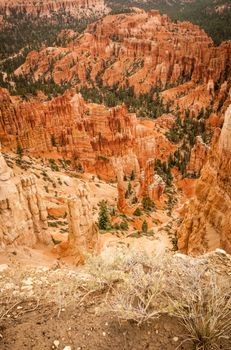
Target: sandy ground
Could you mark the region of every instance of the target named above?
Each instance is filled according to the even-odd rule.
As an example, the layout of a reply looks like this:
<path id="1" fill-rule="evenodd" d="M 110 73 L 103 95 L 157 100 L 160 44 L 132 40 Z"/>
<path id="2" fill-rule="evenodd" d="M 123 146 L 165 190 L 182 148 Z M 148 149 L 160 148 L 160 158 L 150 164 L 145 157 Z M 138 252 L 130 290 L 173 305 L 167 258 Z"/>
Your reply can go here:
<path id="1" fill-rule="evenodd" d="M 47 208 L 62 209 L 65 205 L 65 201 L 68 196 L 77 194 L 78 185 L 85 184 L 89 187 L 90 198 L 93 210 L 93 218 L 96 223 L 98 221 L 99 201 L 106 200 L 111 208 L 117 209 L 117 199 L 118 195 L 116 183 L 107 183 L 98 179 L 97 177 L 91 174 L 71 172 L 68 168 L 64 170 L 57 160 L 55 161 L 59 166 L 59 170 L 53 170 L 49 161 L 39 158 L 23 157 L 23 165 L 29 167 L 25 170 L 15 165 L 16 158 L 16 154 L 6 154 L 6 158 L 13 168 L 15 175 L 28 175 L 33 174 L 36 176 L 38 189 L 42 196 Z M 154 233 L 148 236 L 138 234 L 132 226 L 141 226 L 145 216 L 140 218 L 134 218 L 128 231 L 122 232 L 114 232 L 100 233 L 99 236 L 101 250 L 108 246 L 113 246 L 121 244 L 140 250 L 144 250 L 150 254 L 158 254 L 163 252 L 167 249 L 172 249 L 171 238 L 166 230 L 160 228 L 169 223 L 172 219 L 167 216 L 163 209 L 161 209 L 151 214 L 147 219 L 149 224 L 148 229 Z M 24 264 L 41 265 L 50 266 L 57 263 L 72 264 L 72 258 L 64 258 L 60 259 L 53 249 L 53 242 L 47 247 L 38 245 L 32 249 L 24 247 L 10 248 L 5 251 L 0 253 L 0 263 L 4 263 L 9 261 L 20 262 Z M 49 226 L 49 233 L 53 236 L 57 235 L 67 241 L 68 233 L 68 223 L 67 218 L 58 218 L 57 220 L 62 221 L 64 225 L 55 227 Z M 135 232 L 135 237 L 128 237 Z M 47 219 L 52 221 L 52 217 Z M 134 224 L 139 221 L 137 225 Z"/>

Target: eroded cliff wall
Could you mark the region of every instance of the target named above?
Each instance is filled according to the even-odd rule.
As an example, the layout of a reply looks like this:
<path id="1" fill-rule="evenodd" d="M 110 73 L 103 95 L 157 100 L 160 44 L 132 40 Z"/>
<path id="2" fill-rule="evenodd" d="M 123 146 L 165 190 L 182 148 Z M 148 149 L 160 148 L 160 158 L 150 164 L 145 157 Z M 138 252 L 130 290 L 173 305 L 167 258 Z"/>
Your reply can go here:
<path id="1" fill-rule="evenodd" d="M 64 11 L 68 13 L 77 18 L 95 16 L 102 15 L 108 12 L 108 10 L 105 4 L 104 0 L 57 0 L 59 1 L 51 0 L 40 1 L 38 0 L 33 1 L 15 0 L 0 0 L 0 11 L 4 14 L 9 15 L 13 12 L 24 13 L 34 16 L 51 16 L 51 14 L 60 11 Z"/>
<path id="2" fill-rule="evenodd" d="M 129 113 L 125 105 L 120 106 L 110 109 L 102 105 L 89 104 L 84 101 L 80 94 L 76 94 L 75 89 L 67 91 L 64 95 L 43 103 L 36 100 L 28 102 L 15 101 L 6 90 L 0 89 L 0 139 L 3 144 L 15 151 L 19 143 L 25 150 L 32 154 L 54 157 L 63 156 L 73 160 L 77 167 L 80 163 L 86 171 L 92 172 L 107 180 L 116 179 L 115 158 L 119 163 L 125 174 L 129 175 L 133 169 L 138 175 L 141 167 L 145 168 L 147 160 L 159 157 L 165 159 L 174 147 L 164 135 L 154 130 L 154 120 L 146 123 L 137 119 L 135 114 Z"/>
<path id="3" fill-rule="evenodd" d="M 13 177 L 13 174 L 11 170 L 7 165 L 0 151 L 0 248 L 4 249 L 7 246 L 14 246 L 23 245 L 32 247 L 38 242 L 47 244 L 50 240 L 47 231 L 47 212 L 36 185 L 36 179 L 34 176 L 22 177 Z"/>
<path id="4" fill-rule="evenodd" d="M 220 47 L 215 47 L 210 37 L 200 28 L 188 22 L 179 22 L 175 23 L 166 16 L 161 16 L 158 11 L 151 11 L 147 13 L 143 11 L 139 11 L 129 14 L 111 15 L 89 25 L 85 32 L 66 47 L 44 48 L 38 52 L 34 51 L 29 53 L 25 63 L 17 70 L 16 74 L 32 74 L 37 79 L 42 76 L 48 79 L 52 77 L 58 85 L 63 81 L 75 83 L 88 84 L 92 81 L 113 87 L 115 84 L 133 86 L 136 93 L 148 92 L 151 87 L 161 83 L 163 87 L 175 86 L 190 81 L 192 82 L 191 90 L 198 84 L 205 84 L 203 88 L 207 98 L 213 93 L 215 83 L 225 81 L 230 73 L 231 51 L 230 42 L 223 43 Z M 207 92 L 207 83 L 210 87 Z M 47 68 L 52 66 L 52 70 Z"/>
<path id="5" fill-rule="evenodd" d="M 178 233 L 179 243 L 179 249 L 186 253 L 203 253 L 206 251 L 211 251 L 217 248 L 221 248 L 231 253 L 231 217 L 230 213 L 231 207 L 231 120 L 231 104 L 225 114 L 225 120 L 221 132 L 217 129 L 212 147 L 209 153 L 208 160 L 204 168 L 200 179 L 196 187 L 195 198 L 193 198 L 189 204 L 188 212 Z"/>

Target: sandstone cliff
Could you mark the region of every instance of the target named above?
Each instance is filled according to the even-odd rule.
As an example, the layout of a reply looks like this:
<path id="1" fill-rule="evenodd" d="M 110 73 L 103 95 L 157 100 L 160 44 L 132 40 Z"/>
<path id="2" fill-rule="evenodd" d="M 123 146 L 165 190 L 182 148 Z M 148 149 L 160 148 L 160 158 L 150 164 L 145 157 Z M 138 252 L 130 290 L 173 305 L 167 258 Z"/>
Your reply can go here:
<path id="1" fill-rule="evenodd" d="M 33 247 L 37 242 L 44 243 L 49 243 L 49 237 L 47 233 L 47 212 L 39 193 L 38 189 L 37 189 L 35 177 L 32 176 L 19 178 L 20 177 L 13 177 L 12 171 L 8 167 L 1 153 L 0 154 L 0 248 L 4 249 L 8 245 L 12 246 L 23 245 Z"/>
<path id="2" fill-rule="evenodd" d="M 53 252 L 63 257 L 69 256 L 77 264 L 84 262 L 87 253 L 92 252 L 97 253 L 98 249 L 98 230 L 94 221 L 92 205 L 90 195 L 90 190 L 87 183 L 74 178 L 69 177 L 60 170 L 56 173 L 44 164 L 44 160 L 40 161 L 34 158 L 23 156 L 19 165 L 18 158 L 11 153 L 6 155 L 7 162 L 10 164 L 11 168 L 7 166 L 5 159 L 0 152 L 0 250 L 12 247 L 15 249 L 20 246 L 32 248 L 36 248 L 38 243 L 48 244 L 50 249 L 54 246 Z M 30 164 L 30 168 L 25 169 L 25 164 Z"/>
<path id="3" fill-rule="evenodd" d="M 154 160 L 150 160 L 146 163 L 146 167 L 141 175 L 141 181 L 140 196 L 144 197 L 146 196 L 150 198 L 155 202 L 155 201 L 159 201 L 161 197 L 163 194 L 165 188 L 165 184 L 162 178 L 157 174 L 155 174 L 155 164 Z"/>
<path id="4" fill-rule="evenodd" d="M 179 243 L 179 249 L 186 253 L 202 253 L 213 250 L 216 248 L 222 248 L 231 253 L 231 219 L 230 215 L 231 203 L 231 182 L 230 178 L 231 164 L 231 106 L 226 110 L 224 125 L 221 132 L 217 129 L 213 145 L 210 151 L 207 162 L 202 172 L 202 175 L 196 187 L 195 199 L 194 197 L 189 204 L 188 212 L 178 233 Z"/>
<path id="5" fill-rule="evenodd" d="M 125 85 L 134 87 L 136 93 L 148 92 L 151 87 L 161 83 L 163 87 L 167 88 L 180 85 L 186 82 L 191 82 L 191 93 L 199 86 L 207 96 L 201 96 L 200 88 L 197 95 L 192 94 L 187 102 L 188 107 L 199 98 L 208 105 L 214 95 L 214 86 L 221 83 L 230 77 L 231 56 L 231 46 L 230 42 L 223 43 L 220 47 L 215 47 L 212 41 L 202 29 L 188 22 L 173 22 L 166 16 L 161 16 L 158 11 L 151 11 L 147 13 L 143 11 L 138 11 L 130 14 L 111 15 L 89 25 L 86 31 L 65 48 L 44 48 L 38 52 L 34 51 L 28 54 L 26 61 L 16 72 L 16 74 L 32 74 L 37 79 L 42 76 L 48 79 L 52 76 L 57 84 L 67 81 L 75 85 L 78 81 L 82 85 L 94 82 L 101 83 L 106 86 Z M 187 90 L 183 86 L 183 96 Z M 182 95 L 182 91 L 178 91 L 177 94 Z M 47 68 L 52 66 L 52 70 Z"/>
<path id="6" fill-rule="evenodd" d="M 79 187 L 76 189 L 77 195 L 70 195 L 67 199 L 68 228 L 68 237 L 67 241 L 63 241 L 55 247 L 55 251 L 62 257 L 69 256 L 73 257 L 75 265 L 84 264 L 87 254 L 92 253 L 96 254 L 98 252 L 99 244 L 98 233 L 98 229 L 94 221 L 92 207 L 89 196 L 90 192 L 88 186 L 85 184 L 77 186 Z"/>
<path id="7" fill-rule="evenodd" d="M 187 171 L 188 173 L 193 175 L 198 176 L 200 175 L 200 172 L 207 159 L 208 149 L 209 149 L 207 145 L 205 144 L 200 136 L 199 135 L 196 139 L 196 142 L 193 148 L 192 148 L 189 162 L 187 166 Z"/>
<path id="8" fill-rule="evenodd" d="M 85 170 L 94 173 L 107 180 L 116 180 L 116 172 L 114 161 L 120 164 L 124 174 L 129 175 L 132 170 L 139 174 L 141 168 L 145 168 L 147 160 L 155 158 L 167 159 L 168 155 L 174 148 L 164 135 L 154 130 L 154 122 L 146 123 L 138 120 L 135 114 L 130 114 L 124 105 L 109 109 L 101 105 L 87 104 L 80 95 L 73 90 L 67 91 L 64 95 L 47 102 L 41 103 L 36 100 L 28 102 L 22 102 L 12 99 L 7 90 L 1 89 L 0 94 L 0 140 L 7 147 L 15 151 L 18 143 L 27 151 L 32 154 L 48 156 L 49 158 L 62 156 L 71 159 L 77 167 L 81 165 Z"/>
<path id="9" fill-rule="evenodd" d="M 51 16 L 52 13 L 65 10 L 64 11 L 77 18 L 94 16 L 98 16 L 109 12 L 105 4 L 104 0 L 57 0 L 59 1 L 51 0 L 40 1 L 38 0 L 33 1 L 15 0 L 0 0 L 0 12 L 4 14 L 9 15 L 15 11 L 19 13 L 25 13 L 29 14 L 33 16 Z"/>

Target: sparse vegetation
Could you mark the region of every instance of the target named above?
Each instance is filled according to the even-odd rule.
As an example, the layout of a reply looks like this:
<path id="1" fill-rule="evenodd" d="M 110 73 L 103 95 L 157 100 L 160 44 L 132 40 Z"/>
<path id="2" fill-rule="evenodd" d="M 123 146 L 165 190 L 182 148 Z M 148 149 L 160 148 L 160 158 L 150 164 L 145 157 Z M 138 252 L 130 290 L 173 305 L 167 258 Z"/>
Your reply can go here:
<path id="1" fill-rule="evenodd" d="M 170 299 L 170 305 L 172 305 L 172 314 L 178 318 L 188 332 L 188 338 L 184 341 L 190 341 L 194 343 L 196 350 L 203 350 L 220 349 L 219 342 L 223 339 L 229 339 L 231 332 L 231 297 L 229 288 L 226 283 L 225 279 L 220 279 L 211 271 L 210 273 L 206 273 L 206 268 L 194 268 L 183 271 L 185 283 L 182 283 L 182 279 L 180 276 L 180 271 L 178 271 L 172 284 L 173 289 L 171 298 Z M 178 299 L 176 293 L 180 293 L 181 297 L 181 300 Z M 177 288 L 178 281 L 180 283 Z"/>
<path id="2" fill-rule="evenodd" d="M 93 301 L 94 310 L 97 302 L 97 316 L 108 315 L 115 316 L 124 321 L 132 321 L 129 327 L 134 327 L 134 322 L 143 327 L 149 323 L 150 332 L 152 332 L 152 320 L 157 320 L 169 316 L 168 322 L 182 325 L 183 329 L 179 336 L 178 348 L 187 349 L 203 350 L 230 349 L 231 317 L 231 297 L 230 293 L 231 281 L 230 276 L 223 272 L 222 259 L 230 259 L 217 253 L 196 259 L 178 254 L 174 256 L 169 254 L 149 256 L 143 252 L 122 247 L 120 248 L 108 248 L 98 257 L 89 256 L 86 266 L 81 270 L 55 269 L 33 268 L 11 269 L 3 273 L 4 278 L 0 279 L 0 323 L 4 322 L 17 314 L 17 318 L 25 312 L 31 312 L 43 305 L 54 305 L 58 316 L 53 315 L 53 323 L 57 317 L 61 317 L 61 312 L 70 306 L 72 312 L 81 305 L 82 313 L 86 306 L 88 309 Z M 17 308 L 19 304 L 24 307 Z"/>
<path id="3" fill-rule="evenodd" d="M 135 180 L 135 173 L 133 169 L 130 176 L 130 180 L 133 181 Z"/>
<path id="4" fill-rule="evenodd" d="M 135 216 L 141 216 L 142 214 L 141 210 L 138 206 L 138 209 L 137 207 L 133 214 Z"/>
<path id="5" fill-rule="evenodd" d="M 98 226 L 100 230 L 107 230 L 111 228 L 111 222 L 109 213 L 107 203 L 106 201 L 101 201 L 99 204 L 100 209 L 99 214 L 98 222 Z"/>
<path id="6" fill-rule="evenodd" d="M 51 137 L 51 143 L 53 147 L 56 147 L 57 145 L 56 138 L 54 134 L 52 134 Z"/>
<path id="7" fill-rule="evenodd" d="M 156 86 L 151 87 L 150 92 L 142 94 L 138 96 L 134 93 L 134 88 L 128 86 L 123 88 L 118 86 L 118 84 L 111 87 L 96 86 L 92 87 L 82 86 L 79 91 L 80 91 L 85 100 L 95 103 L 101 104 L 102 103 L 109 107 L 114 107 L 117 105 L 126 104 L 130 112 L 136 112 L 138 117 L 143 118 L 148 118 L 155 119 L 165 113 L 169 113 L 171 102 L 165 105 L 160 95 L 162 88 L 160 81 Z"/>
<path id="8" fill-rule="evenodd" d="M 148 225 L 146 220 L 145 220 L 142 225 L 142 231 L 143 233 L 147 233 L 148 231 Z"/>
<path id="9" fill-rule="evenodd" d="M 146 196 L 144 198 L 143 196 L 142 203 L 142 204 L 144 211 L 148 212 L 155 211 L 156 209 L 155 203 L 152 201 L 150 197 Z"/>
<path id="10" fill-rule="evenodd" d="M 20 165 L 22 161 L 23 153 L 23 148 L 19 142 L 17 145 L 17 147 L 16 152 L 18 156 L 18 164 Z"/>
<path id="11" fill-rule="evenodd" d="M 114 13 L 123 13 L 128 11 L 128 8 L 134 6 L 142 8 L 146 10 L 157 9 L 163 14 L 167 14 L 174 20 L 189 21 L 201 27 L 212 37 L 216 44 L 219 44 L 223 41 L 231 39 L 231 31 L 230 27 L 225 25 L 225 23 L 229 23 L 231 18 L 231 11 L 230 7 L 226 7 L 224 11 L 217 11 L 217 8 L 229 4 L 227 0 L 218 0 L 215 2 L 211 2 L 211 0 L 201 0 L 189 1 L 181 0 L 177 1 L 173 0 L 149 0 L 145 1 L 137 0 L 117 0 L 116 2 L 112 0 L 107 0 Z"/>

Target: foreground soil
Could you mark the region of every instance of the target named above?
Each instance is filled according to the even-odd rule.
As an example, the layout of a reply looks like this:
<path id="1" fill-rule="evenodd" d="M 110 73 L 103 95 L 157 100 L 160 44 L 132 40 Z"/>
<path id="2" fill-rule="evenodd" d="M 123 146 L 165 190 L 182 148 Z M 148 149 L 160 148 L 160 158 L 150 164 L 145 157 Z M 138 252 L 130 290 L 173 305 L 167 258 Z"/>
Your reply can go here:
<path id="1" fill-rule="evenodd" d="M 220 276 L 219 283 L 223 283 L 223 278 L 230 287 L 231 257 L 221 250 L 196 258 L 179 254 L 153 259 L 144 258 L 138 263 L 142 256 L 129 254 L 130 259 L 126 260 L 128 255 L 119 255 L 119 251 L 112 256 L 113 251 L 109 249 L 109 253 L 89 260 L 85 267 L 75 267 L 62 266 L 57 262 L 49 267 L 41 266 L 31 267 L 13 260 L 8 264 L 0 264 L 0 350 L 7 350 L 107 350 L 178 350 L 196 350 L 195 346 L 188 340 L 189 336 L 178 319 L 165 314 L 156 319 L 140 326 L 133 322 L 118 319 L 117 314 L 109 312 L 111 303 L 113 304 L 113 294 L 120 287 L 120 292 L 124 292 L 122 285 L 118 280 L 118 276 L 125 277 L 119 273 L 125 268 L 129 282 L 132 270 L 137 281 L 145 285 L 147 275 L 151 274 L 155 281 L 155 275 L 150 269 L 160 271 L 170 277 L 165 281 L 171 286 L 171 290 L 177 289 L 174 279 L 182 286 L 179 296 L 182 301 L 185 297 L 190 300 L 189 293 L 193 292 L 194 288 L 188 288 L 186 283 L 193 284 L 195 272 L 206 271 L 206 275 Z M 231 350 L 230 335 L 226 332 L 227 337 L 222 344 L 216 344 L 216 348 L 210 348 L 206 350 Z M 157 293 L 154 299 L 160 302 L 163 295 Z M 170 273 L 170 267 L 180 275 L 181 279 L 177 278 L 177 274 Z M 145 273 L 139 273 L 142 265 Z M 189 292 L 183 295 L 183 288 Z M 226 304 L 220 304 L 223 311 Z M 176 301 L 179 300 L 175 291 Z M 122 313 L 123 317 L 126 317 L 126 313 Z M 195 268 L 198 264 L 200 269 Z"/>
<path id="2" fill-rule="evenodd" d="M 41 307 L 32 312 L 25 313 L 15 319 L 8 319 L 1 327 L 2 338 L 0 342 L 0 348 L 3 350 L 16 350 L 29 349 L 33 350 L 60 349 L 70 346 L 71 350 L 83 349 L 94 350 L 99 349 L 103 350 L 110 349 L 142 350 L 146 349 L 155 350 L 175 350 L 186 337 L 182 328 L 174 319 L 165 317 L 158 320 L 147 325 L 139 327 L 136 323 L 126 322 L 121 323 L 116 319 L 106 315 L 97 315 L 95 312 L 96 306 L 93 300 L 92 305 L 75 308 L 75 305 L 62 312 L 58 318 L 57 307 L 49 305 Z M 194 349 L 190 343 L 185 343 L 178 348 L 184 350 L 189 350 Z M 57 348 L 54 344 L 55 340 L 60 342 Z M 222 349 L 229 349 L 223 347 Z"/>

